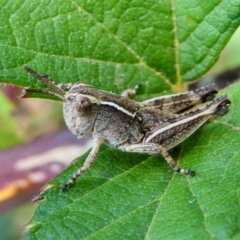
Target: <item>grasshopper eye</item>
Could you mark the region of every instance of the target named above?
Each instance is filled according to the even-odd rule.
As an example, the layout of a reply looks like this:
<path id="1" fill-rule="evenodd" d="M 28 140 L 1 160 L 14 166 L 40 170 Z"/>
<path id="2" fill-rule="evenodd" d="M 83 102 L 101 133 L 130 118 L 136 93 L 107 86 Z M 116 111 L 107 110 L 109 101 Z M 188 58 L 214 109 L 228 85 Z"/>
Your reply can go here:
<path id="1" fill-rule="evenodd" d="M 76 104 L 76 109 L 80 115 L 85 115 L 91 112 L 92 107 L 92 103 L 90 99 L 86 97 L 82 97 L 78 98 L 78 100 Z"/>

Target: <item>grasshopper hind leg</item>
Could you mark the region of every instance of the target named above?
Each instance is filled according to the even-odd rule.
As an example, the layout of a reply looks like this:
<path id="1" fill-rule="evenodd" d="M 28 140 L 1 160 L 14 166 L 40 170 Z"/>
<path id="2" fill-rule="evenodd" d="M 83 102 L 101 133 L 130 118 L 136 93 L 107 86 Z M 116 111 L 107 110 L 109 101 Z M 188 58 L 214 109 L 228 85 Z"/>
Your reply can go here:
<path id="1" fill-rule="evenodd" d="M 185 111 L 185 110 L 190 108 L 199 103 L 204 103 L 213 100 L 215 96 L 218 91 L 215 85 L 211 85 L 204 87 L 191 91 L 179 94 L 175 94 L 154 98 L 141 102 L 147 107 L 149 107 L 156 108 L 168 113 L 180 113 Z"/>

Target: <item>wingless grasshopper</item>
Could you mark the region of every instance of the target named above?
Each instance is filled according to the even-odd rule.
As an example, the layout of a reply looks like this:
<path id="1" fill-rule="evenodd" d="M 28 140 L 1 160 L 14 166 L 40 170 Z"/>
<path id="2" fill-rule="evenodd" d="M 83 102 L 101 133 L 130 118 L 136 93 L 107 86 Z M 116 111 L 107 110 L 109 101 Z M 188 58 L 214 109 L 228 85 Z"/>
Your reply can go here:
<path id="1" fill-rule="evenodd" d="M 90 168 L 96 158 L 100 145 L 104 143 L 127 152 L 132 152 L 154 154 L 161 154 L 172 168 L 179 173 L 194 176 L 195 172 L 191 170 L 179 168 L 167 151 L 180 143 L 210 119 L 222 116 L 227 113 L 230 105 L 230 101 L 225 95 L 214 99 L 217 90 L 215 85 L 211 85 L 192 91 L 180 94 L 169 95 L 155 98 L 141 102 L 136 102 L 128 97 L 135 95 L 138 88 L 126 90 L 120 95 L 97 89 L 90 85 L 80 82 L 70 85 L 55 85 L 51 79 L 46 75 L 40 75 L 25 65 L 25 70 L 51 88 L 53 90 L 26 89 L 26 92 L 39 92 L 52 95 L 59 98 L 63 101 L 63 113 L 66 124 L 71 131 L 80 138 L 85 136 L 92 132 L 94 141 L 92 149 L 82 167 L 75 172 L 67 183 L 62 186 L 62 191 L 64 191 L 71 185 L 72 185 L 81 174 Z"/>

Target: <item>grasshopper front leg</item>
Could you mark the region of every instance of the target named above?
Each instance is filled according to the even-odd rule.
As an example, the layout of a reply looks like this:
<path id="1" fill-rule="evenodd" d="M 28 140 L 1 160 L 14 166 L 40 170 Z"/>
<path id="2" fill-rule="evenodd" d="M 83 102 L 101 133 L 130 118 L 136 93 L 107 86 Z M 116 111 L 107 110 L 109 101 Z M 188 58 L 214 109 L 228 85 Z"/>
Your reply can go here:
<path id="1" fill-rule="evenodd" d="M 76 180 L 82 173 L 86 171 L 91 167 L 94 162 L 96 158 L 96 156 L 99 150 L 100 145 L 105 141 L 102 139 L 94 139 L 94 143 L 90 153 L 89 154 L 82 167 L 77 170 L 68 181 L 68 182 L 61 187 L 62 192 L 63 191 L 66 191 Z"/>

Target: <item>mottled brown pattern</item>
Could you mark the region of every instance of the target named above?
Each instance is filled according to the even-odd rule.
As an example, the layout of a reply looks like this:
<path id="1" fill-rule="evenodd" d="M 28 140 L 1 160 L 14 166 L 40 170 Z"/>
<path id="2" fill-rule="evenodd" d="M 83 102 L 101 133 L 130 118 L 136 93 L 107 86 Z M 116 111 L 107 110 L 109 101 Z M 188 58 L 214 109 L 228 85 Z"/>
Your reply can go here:
<path id="1" fill-rule="evenodd" d="M 63 100 L 63 113 L 66 124 L 71 131 L 80 138 L 92 132 L 94 139 L 94 144 L 92 149 L 83 166 L 74 173 L 69 181 L 63 185 L 62 190 L 66 190 L 81 174 L 90 168 L 96 158 L 97 153 L 101 144 L 105 143 L 111 146 L 116 147 L 124 151 L 153 154 L 161 154 L 172 168 L 177 172 L 188 175 L 193 176 L 196 172 L 186 169 L 182 169 L 177 165 L 169 154 L 167 150 L 177 145 L 185 139 L 211 118 L 216 117 L 220 117 L 227 113 L 230 105 L 230 102 L 226 96 L 219 97 L 214 100 L 214 96 L 217 92 L 216 87 L 212 85 L 198 89 L 194 91 L 151 99 L 140 103 L 126 97 L 135 93 L 138 86 L 131 90 L 126 90 L 122 96 L 104 91 L 96 89 L 92 86 L 77 83 L 72 86 L 70 90 L 65 93 L 50 81 L 50 79 L 42 76 L 27 67 L 27 71 L 48 85 L 57 93 L 44 91 L 43 92 L 58 97 Z"/>

